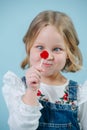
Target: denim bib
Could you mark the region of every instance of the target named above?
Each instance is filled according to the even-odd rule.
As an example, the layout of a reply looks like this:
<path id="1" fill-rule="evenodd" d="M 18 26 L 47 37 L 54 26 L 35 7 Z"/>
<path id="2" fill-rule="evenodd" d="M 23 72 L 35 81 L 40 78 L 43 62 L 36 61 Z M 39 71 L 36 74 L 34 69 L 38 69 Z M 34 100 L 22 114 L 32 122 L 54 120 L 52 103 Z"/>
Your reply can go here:
<path id="1" fill-rule="evenodd" d="M 39 128 L 38 126 L 37 130 L 80 130 L 78 119 L 78 109 L 77 104 L 72 105 L 68 104 L 58 104 L 45 101 L 41 100 L 40 101 L 41 105 L 42 103 L 43 109 L 41 111 L 42 115 L 39 121 Z M 69 81 L 68 90 L 69 96 L 69 100 L 74 101 L 78 100 L 77 99 L 77 89 L 78 85 L 77 82 L 75 82 L 71 80 Z"/>

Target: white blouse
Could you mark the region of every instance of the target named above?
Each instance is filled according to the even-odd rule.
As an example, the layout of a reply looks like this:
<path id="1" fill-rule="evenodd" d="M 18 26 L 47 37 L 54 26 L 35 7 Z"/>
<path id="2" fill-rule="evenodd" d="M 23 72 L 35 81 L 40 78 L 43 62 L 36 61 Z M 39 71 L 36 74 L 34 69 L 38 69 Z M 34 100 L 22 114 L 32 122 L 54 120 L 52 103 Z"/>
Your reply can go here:
<path id="1" fill-rule="evenodd" d="M 30 106 L 26 104 L 25 105 L 21 99 L 21 98 L 25 93 L 26 89 L 25 85 L 20 78 L 16 76 L 13 72 L 9 71 L 4 75 L 3 82 L 4 84 L 2 89 L 3 93 L 3 95 L 5 99 L 9 112 L 9 117 L 8 122 L 10 129 L 11 130 L 36 130 L 38 126 L 39 122 L 39 119 L 41 115 L 40 110 L 43 108 L 41 104 L 39 102 L 39 106 Z M 87 82 L 86 80 L 84 84 L 79 86 L 78 88 L 78 92 L 77 99 L 79 100 L 77 100 L 79 108 L 79 113 L 78 118 L 79 116 L 80 122 L 81 130 L 87 130 Z M 40 91 L 43 95 L 42 97 L 49 101 L 53 103 L 59 101 L 61 96 L 62 97 L 63 97 L 66 85 L 67 86 L 69 82 L 67 79 L 67 82 L 63 85 L 61 87 L 59 86 L 53 86 L 47 85 L 43 83 L 40 84 Z M 39 99 L 39 94 L 38 97 Z"/>

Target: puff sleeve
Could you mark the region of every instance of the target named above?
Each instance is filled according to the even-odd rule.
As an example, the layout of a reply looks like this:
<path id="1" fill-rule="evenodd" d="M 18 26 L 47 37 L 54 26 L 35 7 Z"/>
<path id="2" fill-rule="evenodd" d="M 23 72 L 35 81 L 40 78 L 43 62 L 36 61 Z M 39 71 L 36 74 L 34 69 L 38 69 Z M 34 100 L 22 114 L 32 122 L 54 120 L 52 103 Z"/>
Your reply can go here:
<path id="1" fill-rule="evenodd" d="M 78 92 L 78 99 L 79 113 L 79 117 L 82 130 L 87 130 L 87 81 L 85 81 L 83 85 L 80 85 Z"/>

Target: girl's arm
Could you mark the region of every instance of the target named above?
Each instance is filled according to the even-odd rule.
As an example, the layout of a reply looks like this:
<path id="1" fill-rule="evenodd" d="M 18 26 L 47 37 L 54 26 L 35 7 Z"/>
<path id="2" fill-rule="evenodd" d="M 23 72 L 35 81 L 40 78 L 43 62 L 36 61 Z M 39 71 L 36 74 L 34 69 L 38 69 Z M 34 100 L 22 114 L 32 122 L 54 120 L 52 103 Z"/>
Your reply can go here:
<path id="1" fill-rule="evenodd" d="M 10 128 L 10 130 L 33 130 L 37 129 L 39 121 L 39 119 L 41 115 L 40 110 L 42 107 L 38 101 L 36 97 L 36 92 L 33 92 L 33 94 L 31 89 L 30 91 L 30 89 L 26 91 L 25 87 L 23 83 L 16 75 L 11 72 L 8 72 L 4 77 L 4 85 L 2 91 L 3 89 L 3 95 L 5 99 L 9 112 L 9 117 L 8 121 Z M 31 96 L 33 97 L 34 95 L 34 97 L 31 101 L 30 98 Z M 28 93 L 30 93 L 31 91 L 31 95 Z"/>

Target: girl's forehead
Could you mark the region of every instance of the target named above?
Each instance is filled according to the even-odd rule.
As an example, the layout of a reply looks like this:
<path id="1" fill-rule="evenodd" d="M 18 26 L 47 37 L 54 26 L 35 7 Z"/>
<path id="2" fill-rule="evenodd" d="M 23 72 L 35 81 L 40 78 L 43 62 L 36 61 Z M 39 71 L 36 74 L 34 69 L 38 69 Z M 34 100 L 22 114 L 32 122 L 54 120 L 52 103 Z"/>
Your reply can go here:
<path id="1" fill-rule="evenodd" d="M 37 40 L 41 38 L 47 39 L 51 40 L 49 39 L 59 40 L 57 39 L 62 39 L 63 41 L 63 37 L 62 36 L 54 26 L 48 25 L 50 26 L 47 26 L 43 28 L 42 29 L 39 33 L 35 40 Z"/>
<path id="2" fill-rule="evenodd" d="M 49 26 L 44 27 L 40 32 L 36 38 L 34 42 L 35 43 L 51 43 L 49 44 L 53 43 L 51 44 L 57 44 L 55 45 L 60 44 L 64 45 L 64 38 L 63 37 L 54 26 L 49 25 Z"/>

